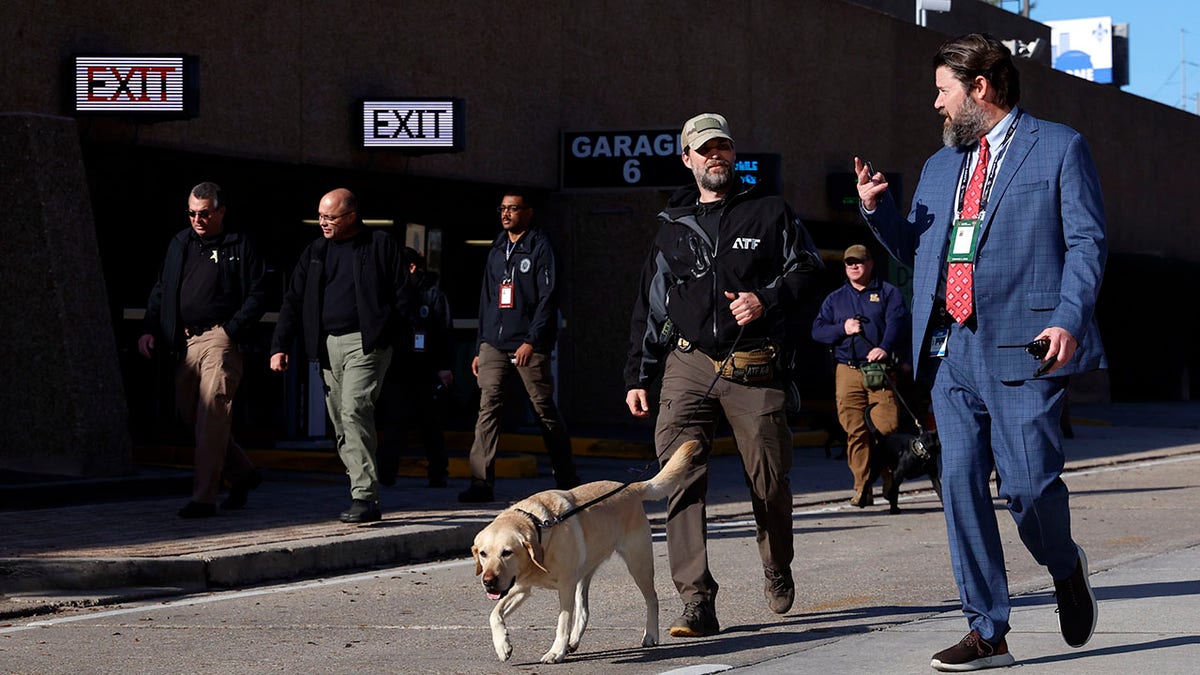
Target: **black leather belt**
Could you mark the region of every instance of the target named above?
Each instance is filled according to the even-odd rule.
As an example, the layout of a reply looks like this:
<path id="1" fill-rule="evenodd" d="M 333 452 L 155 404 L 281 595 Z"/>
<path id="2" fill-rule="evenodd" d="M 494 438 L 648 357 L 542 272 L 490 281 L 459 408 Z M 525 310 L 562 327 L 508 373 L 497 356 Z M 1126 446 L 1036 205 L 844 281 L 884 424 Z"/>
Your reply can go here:
<path id="1" fill-rule="evenodd" d="M 184 328 L 184 333 L 186 337 L 197 337 L 207 332 L 213 328 L 210 326 L 188 326 Z"/>

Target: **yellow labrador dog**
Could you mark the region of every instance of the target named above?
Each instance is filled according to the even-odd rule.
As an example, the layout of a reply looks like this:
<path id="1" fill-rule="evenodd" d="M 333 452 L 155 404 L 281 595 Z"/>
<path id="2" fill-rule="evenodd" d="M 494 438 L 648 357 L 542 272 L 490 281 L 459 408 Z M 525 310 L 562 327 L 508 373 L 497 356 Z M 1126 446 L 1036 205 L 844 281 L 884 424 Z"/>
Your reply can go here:
<path id="1" fill-rule="evenodd" d="M 540 524 L 620 487 L 617 481 L 601 481 L 584 484 L 570 490 L 550 490 L 537 493 L 503 511 L 475 537 L 472 553 L 484 588 L 490 600 L 498 601 L 489 618 L 495 651 L 502 662 L 513 654 L 505 620 L 538 586 L 558 591 L 560 607 L 555 641 L 541 659 L 543 663 L 560 663 L 567 653 L 576 651 L 588 621 L 588 596 L 590 583 L 597 568 L 615 552 L 623 558 L 646 602 L 646 623 L 641 645 L 649 647 L 659 643 L 659 605 L 654 583 L 654 568 L 650 526 L 641 502 L 666 498 L 682 480 L 700 446 L 696 440 L 681 445 L 657 475 L 647 481 L 635 482 L 599 502 L 548 528 Z"/>

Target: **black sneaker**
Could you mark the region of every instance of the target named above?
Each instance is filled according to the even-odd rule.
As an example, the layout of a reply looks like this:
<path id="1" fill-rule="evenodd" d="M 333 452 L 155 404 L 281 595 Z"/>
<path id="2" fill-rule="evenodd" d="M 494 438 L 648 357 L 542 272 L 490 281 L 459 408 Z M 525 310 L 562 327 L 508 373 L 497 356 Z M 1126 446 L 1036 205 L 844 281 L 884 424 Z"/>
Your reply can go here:
<path id="1" fill-rule="evenodd" d="M 703 637 L 717 634 L 720 629 L 715 612 L 715 601 L 695 601 L 686 603 L 682 615 L 673 622 L 669 630 L 669 634 L 674 637 Z"/>
<path id="2" fill-rule="evenodd" d="M 215 516 L 216 512 L 216 504 L 207 504 L 190 501 L 178 511 L 178 517 L 187 519 L 205 518 Z"/>
<path id="3" fill-rule="evenodd" d="M 1061 634 L 1068 645 L 1072 647 L 1081 647 L 1089 641 L 1093 634 L 1098 619 L 1098 605 L 1088 579 L 1088 564 L 1084 551 L 1077 545 L 1078 557 L 1075 571 L 1067 579 L 1054 581 Z"/>
<path id="4" fill-rule="evenodd" d="M 780 570 L 764 567 L 764 574 L 765 578 L 764 593 L 769 607 L 774 613 L 784 614 L 793 606 L 795 591 L 793 578 L 789 569 Z"/>
<path id="5" fill-rule="evenodd" d="M 247 502 L 249 492 L 261 485 L 263 480 L 261 472 L 256 468 L 244 477 L 236 481 L 231 485 L 228 496 L 221 504 L 221 508 L 227 510 L 234 510 L 243 508 Z"/>
<path id="6" fill-rule="evenodd" d="M 1011 665 L 1016 661 L 1008 651 L 1006 641 L 1002 639 L 994 645 L 982 639 L 977 630 L 973 630 L 957 644 L 934 655 L 930 664 L 933 669 L 946 672 L 963 672 Z"/>
<path id="7" fill-rule="evenodd" d="M 339 520 L 344 523 L 359 523 L 372 522 L 381 520 L 381 511 L 376 503 L 365 500 L 357 499 L 353 499 L 351 507 L 339 515 Z"/>
<path id="8" fill-rule="evenodd" d="M 483 503 L 495 501 L 492 486 L 485 482 L 476 480 L 471 483 L 467 490 L 459 493 L 458 497 L 458 501 L 464 503 Z"/>

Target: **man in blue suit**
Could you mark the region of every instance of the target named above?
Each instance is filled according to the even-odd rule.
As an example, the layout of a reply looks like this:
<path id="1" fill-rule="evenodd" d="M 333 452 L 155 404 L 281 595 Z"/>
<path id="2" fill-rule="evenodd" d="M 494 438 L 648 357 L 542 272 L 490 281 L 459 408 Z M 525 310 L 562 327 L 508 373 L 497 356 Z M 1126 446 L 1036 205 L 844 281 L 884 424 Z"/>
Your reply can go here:
<path id="1" fill-rule="evenodd" d="M 1020 82 L 1009 50 L 989 35 L 972 34 L 944 43 L 935 56 L 936 108 L 944 118 L 943 147 L 926 162 L 907 219 L 889 195 L 886 177 L 855 157 L 862 211 L 876 236 L 894 257 L 914 266 L 913 359 L 918 377 L 930 384 L 941 443 L 944 502 L 952 565 L 971 632 L 957 644 L 934 655 L 932 668 L 958 672 L 1008 665 L 1014 662 L 1004 639 L 1009 629 L 1010 601 L 1000 535 L 988 482 L 994 468 L 1001 479 L 1001 490 L 1025 546 L 1054 579 L 1061 631 L 1068 645 L 1082 647 L 1094 632 L 1097 610 L 1083 550 L 1072 540 L 1059 418 L 1065 400 L 1067 376 L 1107 366 L 1093 315 L 1106 257 L 1103 205 L 1096 170 L 1084 138 L 1071 128 L 1037 119 L 1016 106 Z"/>

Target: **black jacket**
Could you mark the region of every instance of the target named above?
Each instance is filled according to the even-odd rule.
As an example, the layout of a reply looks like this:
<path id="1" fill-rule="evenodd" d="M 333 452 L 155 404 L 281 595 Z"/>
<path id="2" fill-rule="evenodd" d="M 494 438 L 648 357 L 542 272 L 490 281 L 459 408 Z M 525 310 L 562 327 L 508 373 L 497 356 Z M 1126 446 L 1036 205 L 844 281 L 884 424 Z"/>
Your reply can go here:
<path id="1" fill-rule="evenodd" d="M 550 353 L 554 348 L 557 336 L 558 293 L 556 260 L 550 241 L 542 230 L 532 227 L 520 237 L 506 261 L 507 232 L 501 232 L 489 252 L 481 286 L 479 313 L 479 329 L 475 350 L 484 342 L 501 351 L 514 351 L 524 343 L 530 343 L 538 353 Z M 499 288 L 504 279 L 510 278 L 513 284 L 514 307 L 505 309 L 499 308 Z"/>
<path id="2" fill-rule="evenodd" d="M 813 287 L 822 262 L 807 232 L 788 204 L 779 196 L 766 196 L 751 188 L 729 196 L 720 218 L 718 241 L 712 242 L 695 217 L 699 189 L 693 186 L 676 191 L 665 210 L 658 215 L 660 226 L 643 270 L 631 322 L 631 343 L 625 373 L 627 389 L 644 388 L 660 373 L 662 360 L 672 350 L 674 338 L 679 335 L 713 358 L 723 358 L 740 334 L 724 292 L 755 292 L 765 309 L 764 316 L 746 325 L 737 349 L 755 348 L 769 341 L 778 345 L 787 344 L 787 315 L 798 307 L 798 300 Z"/>
<path id="3" fill-rule="evenodd" d="M 353 265 L 359 321 L 364 353 L 391 346 L 405 339 L 411 340 L 411 335 L 403 317 L 412 304 L 412 288 L 400 245 L 385 232 L 364 228 L 352 240 L 354 252 Z M 320 328 L 325 257 L 328 241 L 322 237 L 311 243 L 301 254 L 284 295 L 271 347 L 271 353 L 288 353 L 298 330 L 302 330 L 304 352 L 309 359 L 325 359 Z"/>
<path id="4" fill-rule="evenodd" d="M 429 271 L 419 272 L 411 279 L 416 290 L 414 308 L 409 314 L 410 324 L 414 334 L 419 332 L 424 334 L 424 351 L 417 352 L 414 345 L 410 344 L 412 354 L 406 354 L 405 361 L 418 368 L 434 371 L 452 370 L 454 357 L 453 336 L 453 321 L 447 297 L 438 284 L 438 274 Z"/>
<path id="5" fill-rule="evenodd" d="M 217 245 L 220 268 L 219 280 L 226 292 L 243 298 L 241 307 L 221 324 L 235 342 L 246 343 L 250 336 L 250 327 L 260 319 L 265 312 L 266 284 L 266 265 L 253 244 L 244 234 L 227 231 Z M 181 281 L 187 247 L 196 236 L 190 226 L 176 234 L 169 243 L 158 279 L 149 296 L 143 323 L 145 333 L 155 335 L 168 341 L 169 350 L 174 353 L 182 352 L 185 340 L 184 326 L 180 325 L 179 309 Z"/>

